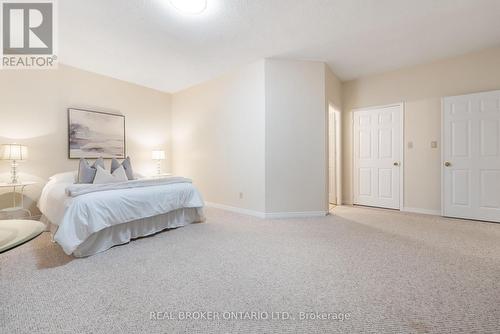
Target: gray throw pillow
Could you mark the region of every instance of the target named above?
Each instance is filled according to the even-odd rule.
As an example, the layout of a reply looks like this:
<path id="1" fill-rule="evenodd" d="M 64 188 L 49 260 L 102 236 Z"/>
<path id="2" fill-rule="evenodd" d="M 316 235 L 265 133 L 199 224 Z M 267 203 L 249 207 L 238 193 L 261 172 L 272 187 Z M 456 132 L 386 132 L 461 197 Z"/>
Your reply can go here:
<path id="1" fill-rule="evenodd" d="M 101 166 L 104 170 L 105 166 L 104 161 L 102 158 L 97 159 L 92 166 L 90 166 L 86 159 L 81 158 L 79 164 L 77 183 L 84 184 L 94 183 L 93 182 L 96 174 L 97 168 L 97 166 Z"/>
<path id="2" fill-rule="evenodd" d="M 122 165 L 124 169 L 127 176 L 128 180 L 134 180 L 134 174 L 132 166 L 130 157 L 127 157 L 121 164 L 115 159 L 113 157 L 111 164 L 111 173 L 112 173 Z"/>
<path id="3" fill-rule="evenodd" d="M 93 168 L 97 169 L 97 166 L 99 166 L 103 168 L 104 170 L 105 168 L 105 163 L 103 158 L 101 157 L 99 157 L 94 163 L 92 166 Z"/>

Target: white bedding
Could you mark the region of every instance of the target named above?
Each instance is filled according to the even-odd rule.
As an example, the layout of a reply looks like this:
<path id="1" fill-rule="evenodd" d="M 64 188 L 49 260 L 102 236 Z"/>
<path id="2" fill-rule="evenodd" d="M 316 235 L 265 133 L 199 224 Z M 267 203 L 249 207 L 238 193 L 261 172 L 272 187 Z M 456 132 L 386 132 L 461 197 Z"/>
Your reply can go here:
<path id="1" fill-rule="evenodd" d="M 127 243 L 134 239 L 152 235 L 166 229 L 178 228 L 196 222 L 203 222 L 202 210 L 197 208 L 187 208 L 173 211 L 166 214 L 141 219 L 130 222 L 112 226 L 93 234 L 73 252 L 73 256 L 78 257 L 87 257 L 107 250 L 114 246 Z"/>
<path id="2" fill-rule="evenodd" d="M 44 216 L 53 224 L 58 225 L 54 238 L 68 255 L 71 254 L 93 234 L 112 226 L 160 215 L 184 208 L 203 208 L 204 202 L 199 192 L 189 180 L 182 182 L 178 180 L 174 183 L 166 182 L 162 184 L 132 187 L 125 187 L 121 189 L 105 190 L 85 193 L 74 197 L 67 196 L 67 189 L 73 187 L 73 183 L 67 180 L 54 179 L 49 181 L 43 190 L 38 205 Z"/>

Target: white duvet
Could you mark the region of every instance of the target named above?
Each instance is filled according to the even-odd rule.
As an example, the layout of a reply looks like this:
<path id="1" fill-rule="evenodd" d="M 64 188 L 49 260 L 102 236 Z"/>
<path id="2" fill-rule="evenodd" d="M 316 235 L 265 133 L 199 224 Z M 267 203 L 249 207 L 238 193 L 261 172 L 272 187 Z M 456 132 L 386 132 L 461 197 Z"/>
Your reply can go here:
<path id="1" fill-rule="evenodd" d="M 107 187 L 80 186 L 75 186 L 71 180 L 55 178 L 49 181 L 42 191 L 38 206 L 45 217 L 53 224 L 58 225 L 58 229 L 54 236 L 54 240 L 59 243 L 66 254 L 72 254 L 89 236 L 106 228 L 119 224 L 159 215 L 183 208 L 202 208 L 204 204 L 202 197 L 190 180 L 180 178 L 168 180 L 160 179 L 155 181 L 147 180 L 143 183 L 137 180 L 131 181 L 128 185 L 124 184 Z M 67 195 L 72 193 L 74 197 Z"/>

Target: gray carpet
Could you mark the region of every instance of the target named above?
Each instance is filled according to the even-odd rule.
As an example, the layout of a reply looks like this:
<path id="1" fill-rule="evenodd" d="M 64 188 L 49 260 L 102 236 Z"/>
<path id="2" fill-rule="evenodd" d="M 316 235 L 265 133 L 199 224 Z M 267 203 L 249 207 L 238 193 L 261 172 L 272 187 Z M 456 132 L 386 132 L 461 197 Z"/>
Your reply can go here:
<path id="1" fill-rule="evenodd" d="M 45 233 L 33 241 L 0 255 L 0 333 L 365 333 L 500 333 L 500 224 L 452 220 L 378 210 L 341 207 L 336 209 L 336 215 L 323 218 L 267 221 L 214 209 L 207 209 L 208 222 L 162 233 L 153 237 L 141 239 L 89 258 L 75 259 L 65 256 L 58 246 L 50 242 L 49 234 Z M 300 320 L 300 312 L 321 312 L 322 316 L 334 317 L 338 312 L 350 314 L 349 320 Z M 196 311 L 219 312 L 219 320 L 180 320 L 175 317 Z M 226 312 L 259 312 L 260 317 L 276 317 L 283 312 L 292 319 L 240 320 L 250 314 Z M 175 319 L 150 320 L 151 312 L 170 312 Z"/>

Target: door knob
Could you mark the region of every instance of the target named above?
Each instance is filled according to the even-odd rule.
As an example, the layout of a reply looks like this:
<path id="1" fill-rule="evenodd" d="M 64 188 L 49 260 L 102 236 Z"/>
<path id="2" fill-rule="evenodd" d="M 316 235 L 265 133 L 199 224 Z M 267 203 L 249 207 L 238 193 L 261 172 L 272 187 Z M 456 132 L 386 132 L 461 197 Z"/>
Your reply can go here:
<path id="1" fill-rule="evenodd" d="M 398 166 L 401 164 L 398 162 L 394 162 L 393 164 L 394 166 Z"/>
<path id="2" fill-rule="evenodd" d="M 444 166 L 449 167 L 451 166 L 451 162 L 447 161 L 445 161 L 444 164 Z"/>

